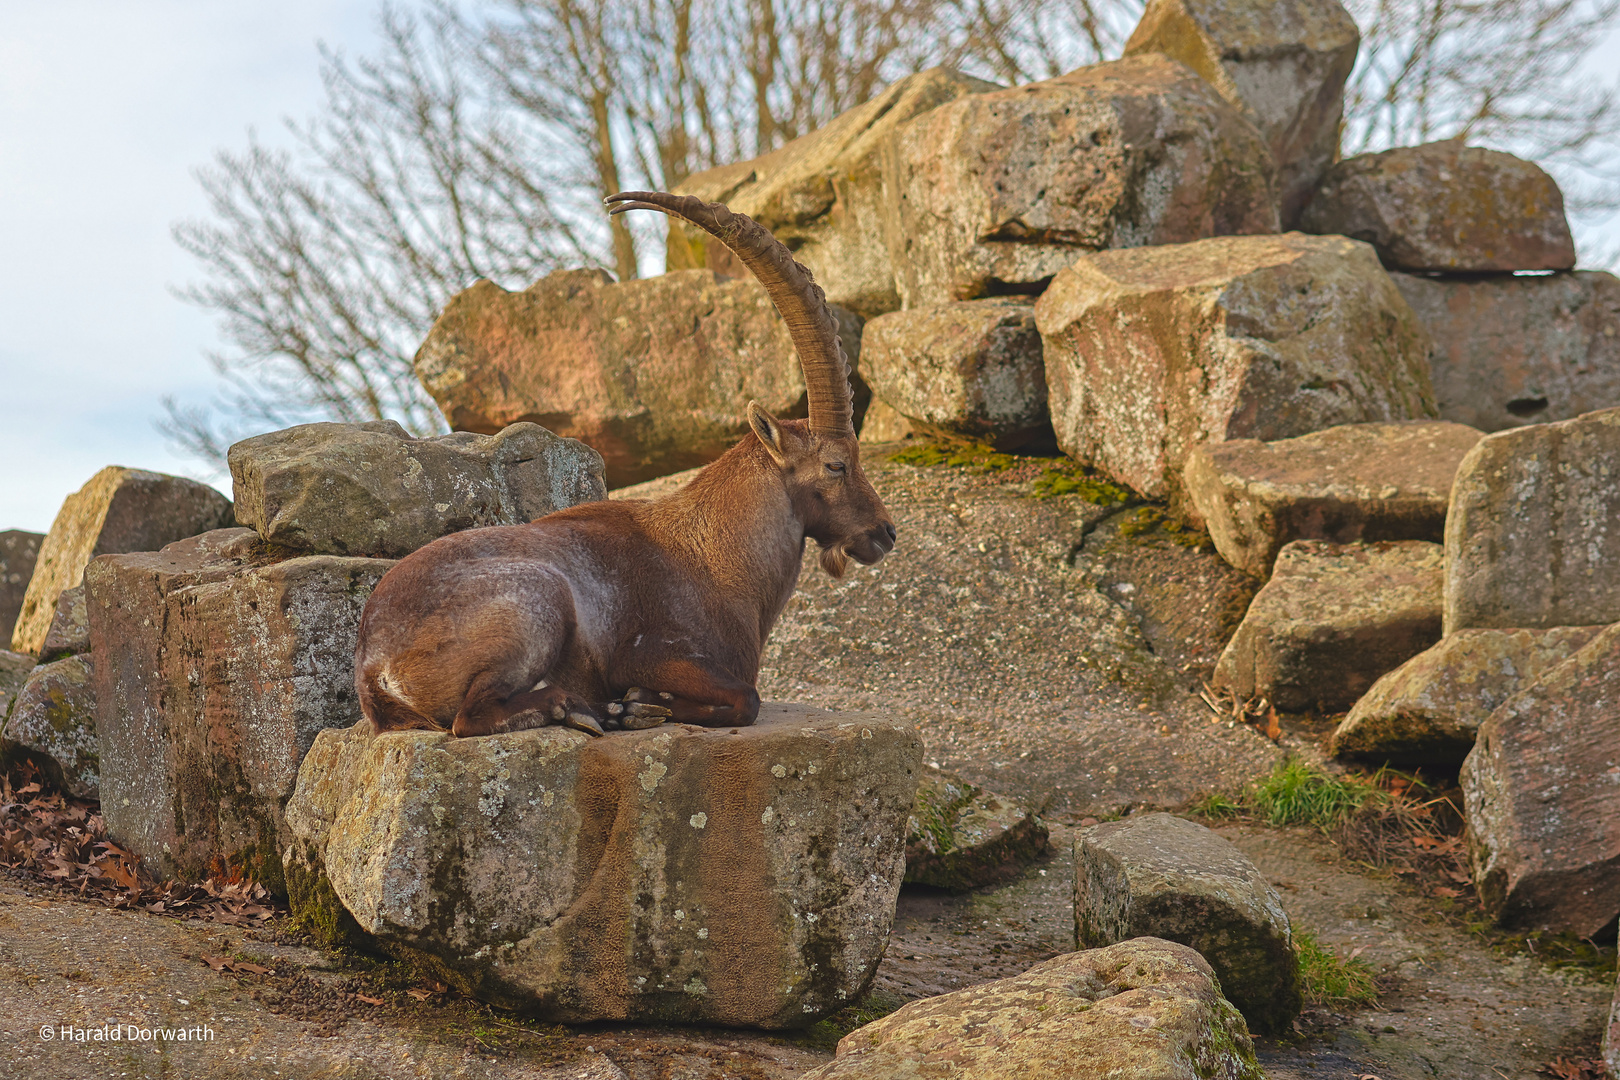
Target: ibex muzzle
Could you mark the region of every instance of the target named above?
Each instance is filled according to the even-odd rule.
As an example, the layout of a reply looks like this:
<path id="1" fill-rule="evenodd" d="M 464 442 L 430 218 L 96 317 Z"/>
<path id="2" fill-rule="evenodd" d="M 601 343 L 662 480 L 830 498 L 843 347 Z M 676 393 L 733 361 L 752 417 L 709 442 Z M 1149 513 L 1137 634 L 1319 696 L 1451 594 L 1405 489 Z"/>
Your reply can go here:
<path id="1" fill-rule="evenodd" d="M 895 523 L 860 468 L 848 365 L 822 291 L 782 245 L 753 220 L 718 205 L 664 193 L 634 192 L 609 197 L 612 212 L 653 208 L 694 223 L 728 245 L 764 285 L 788 327 L 804 371 L 809 401 L 809 420 L 781 420 L 749 402 L 750 434 L 677 492 L 662 499 L 589 503 L 546 516 L 528 525 L 475 529 L 441 538 L 405 558 L 382 578 L 363 612 L 356 656 L 356 681 L 363 712 L 378 731 L 423 727 L 477 735 L 562 723 L 597 735 L 611 727 L 649 727 L 666 719 L 711 726 L 751 725 L 758 713 L 757 675 L 765 641 L 796 585 L 807 538 L 818 542 L 823 569 L 841 577 L 850 560 L 874 564 L 896 545 Z"/>

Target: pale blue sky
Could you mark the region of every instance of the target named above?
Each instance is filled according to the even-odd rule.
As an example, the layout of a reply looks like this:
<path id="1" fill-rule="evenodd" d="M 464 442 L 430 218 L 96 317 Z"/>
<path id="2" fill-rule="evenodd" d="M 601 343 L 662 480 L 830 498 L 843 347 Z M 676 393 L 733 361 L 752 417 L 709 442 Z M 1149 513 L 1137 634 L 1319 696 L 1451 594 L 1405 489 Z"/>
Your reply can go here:
<path id="1" fill-rule="evenodd" d="M 281 117 L 307 115 L 319 101 L 316 41 L 363 53 L 370 46 L 377 0 L 49 0 L 0 0 L 0 388 L 0 528 L 47 530 L 63 498 L 107 463 L 201 476 L 197 462 L 173 454 L 153 425 L 165 394 L 204 403 L 217 383 L 203 355 L 218 342 L 212 318 L 172 297 L 169 288 L 196 278 L 196 267 L 169 237 L 172 223 L 207 211 L 192 172 L 220 147 L 241 148 L 251 126 L 269 141 L 280 139 Z M 1599 56 L 1620 56 L 1620 33 Z"/>

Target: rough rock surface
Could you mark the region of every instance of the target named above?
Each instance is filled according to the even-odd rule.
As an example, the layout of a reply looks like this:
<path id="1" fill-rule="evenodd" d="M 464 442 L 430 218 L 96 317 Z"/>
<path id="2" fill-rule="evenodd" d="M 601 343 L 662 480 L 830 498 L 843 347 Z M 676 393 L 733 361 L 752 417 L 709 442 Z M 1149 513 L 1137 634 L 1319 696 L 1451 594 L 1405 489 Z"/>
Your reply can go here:
<path id="1" fill-rule="evenodd" d="M 1565 215 L 1562 195 L 1555 181 L 1538 166 L 1503 152 L 1470 147 L 1457 139 L 1347 158 L 1328 171 L 1303 214 L 1300 227 L 1311 233 L 1344 235 L 1372 244 L 1390 269 L 1468 273 L 1527 270 L 1569 270 L 1575 265 L 1575 248 Z"/>
<path id="2" fill-rule="evenodd" d="M 1251 120 L 1266 139 L 1277 169 L 1282 227 L 1293 229 L 1323 174 L 1338 157 L 1344 85 L 1355 62 L 1360 37 L 1355 22 L 1336 0 L 1149 0 L 1141 20 L 1124 47 L 1126 56 L 1158 51 L 1194 70 Z"/>
<path id="3" fill-rule="evenodd" d="M 0 530 L 0 643 L 9 643 L 36 562 L 39 546 L 45 535 L 21 530 Z"/>
<path id="4" fill-rule="evenodd" d="M 24 751 L 44 766 L 51 777 L 69 796 L 84 799 L 99 799 L 99 773 L 96 710 L 91 661 L 88 656 L 71 656 L 34 668 L 19 692 L 0 736 L 0 745 L 7 752 Z"/>
<path id="5" fill-rule="evenodd" d="M 1620 459 L 1620 407 L 1565 421 L 1499 432 L 1483 438 L 1459 465 L 1446 526 L 1445 633 L 1472 627 L 1540 628 L 1620 622 L 1620 486 L 1616 483 L 1615 466 Z"/>
<path id="6" fill-rule="evenodd" d="M 1053 425 L 1063 451 L 1153 498 L 1176 493 L 1187 454 L 1199 442 L 1249 438 L 1272 442 L 1341 424 L 1424 419 L 1436 414 L 1427 363 L 1428 336 L 1369 248 L 1350 239 L 1289 235 L 1217 238 L 1189 244 L 1104 252 L 1083 256 L 1059 273 L 1035 307 L 1042 336 Z"/>
<path id="7" fill-rule="evenodd" d="M 1546 630 L 1481 629 L 1457 631 L 1380 679 L 1352 708 L 1333 734 L 1330 749 L 1333 754 L 1404 767 L 1425 766 L 1458 767 L 1474 745 L 1480 724 L 1499 706 L 1578 650 L 1603 627 L 1557 627 Z"/>
<path id="8" fill-rule="evenodd" d="M 1082 68 L 1061 77 L 1001 91 L 969 95 L 924 114 L 899 129 L 887 147 L 885 230 L 900 298 L 908 309 L 1004 292 L 1035 292 L 1081 251 L 1184 242 L 1217 235 L 1276 232 L 1278 222 L 1270 154 L 1254 126 L 1191 70 L 1160 55 L 1146 55 Z"/>
<path id="9" fill-rule="evenodd" d="M 873 394 L 914 423 L 943 433 L 984 441 L 1006 451 L 1024 445 L 1049 425 L 1041 341 L 1035 322 L 1032 297 L 999 297 L 890 312 L 866 324 L 862 334 L 862 373 Z"/>
<path id="10" fill-rule="evenodd" d="M 473 527 L 522 524 L 572 505 L 606 498 L 601 456 L 577 440 L 559 437 L 533 423 L 514 423 L 492 436 L 463 432 L 427 439 L 413 438 L 394 420 L 356 424 L 318 423 L 297 426 L 237 442 L 229 450 L 238 523 L 255 529 L 265 541 L 296 553 L 399 558 L 443 535 Z"/>
<path id="11" fill-rule="evenodd" d="M 1435 342 L 1430 364 L 1440 417 L 1491 432 L 1528 424 L 1570 419 L 1590 411 L 1620 405 L 1620 279 L 1607 272 L 1582 271 L 1547 275 L 1464 277 L 1433 277 L 1395 273 L 1390 275 Z"/>
<path id="12" fill-rule="evenodd" d="M 840 1041 L 836 1060 L 807 1074 L 802 1080 L 943 1080 L 960 1077 L 988 1080 L 1109 1077 L 1119 1080 L 1262 1080 L 1253 1045 L 1240 1013 L 1224 998 L 1207 961 L 1185 946 L 1149 937 L 1053 958 L 1019 975 L 910 1003 L 890 1015 L 854 1031 Z"/>
<path id="13" fill-rule="evenodd" d="M 1035 812 L 1009 798 L 985 790 L 951 774 L 933 768 L 923 772 L 912 814 L 907 824 L 905 882 L 961 891 L 1009 881 L 1046 850 L 1050 831 Z"/>
<path id="14" fill-rule="evenodd" d="M 868 444 L 878 444 L 899 442 L 913 434 L 914 430 L 910 421 L 891 406 L 874 396 L 871 401 L 859 429 L 861 442 Z"/>
<path id="15" fill-rule="evenodd" d="M 7 716 L 18 694 L 35 666 L 33 657 L 0 649 L 0 720 Z"/>
<path id="16" fill-rule="evenodd" d="M 751 398 L 782 418 L 804 414 L 804 379 L 785 324 L 761 286 L 750 278 L 729 279 L 699 268 L 618 284 L 602 271 L 557 271 L 517 293 L 483 280 L 451 298 L 415 357 L 415 371 L 454 429 L 492 434 L 516 422 L 532 421 L 560 435 L 579 439 L 603 455 L 609 487 L 618 487 L 705 463 L 725 451 L 747 429 L 746 406 Z M 836 308 L 845 353 L 852 364 L 858 360 L 861 320 L 851 312 Z"/>
<path id="17" fill-rule="evenodd" d="M 273 890 L 281 891 L 281 851 L 286 835 L 281 813 L 295 783 L 299 763 L 322 728 L 351 726 L 361 716 L 354 688 L 353 659 L 361 611 L 371 590 L 392 561 L 315 555 L 275 561 L 251 530 L 217 530 L 152 552 L 101 557 L 85 571 L 98 715 L 102 805 L 109 834 L 163 875 L 197 880 L 221 872 L 254 877 Z"/>
<path id="18" fill-rule="evenodd" d="M 1388 540 L 1441 540 L 1456 467 L 1483 433 L 1454 422 L 1424 422 L 1342 425 L 1296 438 L 1266 443 L 1251 438 L 1196 445 L 1188 457 L 1183 476 L 1186 497 L 1223 557 L 1236 568 L 1266 578 L 1280 548 L 1294 539 L 1322 539 L 1341 543 Z"/>
<path id="19" fill-rule="evenodd" d="M 1303 1005 L 1298 958 L 1294 950 L 1291 925 L 1277 893 L 1246 856 L 1226 840 L 1201 825 L 1164 813 L 1152 813 L 1092 826 L 1076 833 L 1074 906 L 1077 947 L 1096 948 L 1139 937 L 1163 938 L 1195 948 L 1213 968 L 1225 996 L 1242 1012 L 1252 1030 L 1268 1034 L 1285 1031 Z"/>
<path id="20" fill-rule="evenodd" d="M 366 932 L 423 957 L 465 993 L 557 1021 L 627 1020 L 789 1028 L 807 1025 L 854 999 L 870 982 L 882 956 L 903 871 L 904 830 L 923 753 L 914 728 L 879 718 L 773 703 L 750 728 L 709 730 L 681 724 L 594 739 L 558 726 L 472 740 L 423 731 L 372 735 L 369 724 L 321 735 L 304 763 L 288 818 L 301 846 L 287 857 L 289 884 L 301 909 L 328 886 Z"/>
<path id="21" fill-rule="evenodd" d="M 1269 582 L 1260 590 L 1216 666 L 1214 684 L 1243 698 L 1265 696 L 1279 710 L 1335 712 L 1349 708 L 1382 676 L 1437 642 L 1441 636 L 1442 548 L 1422 540 L 1344 544 L 1302 539 L 1283 547 Z"/>
<path id="22" fill-rule="evenodd" d="M 62 591 L 80 585 L 86 563 L 101 554 L 157 550 L 168 543 L 232 524 L 231 502 L 209 486 L 184 478 L 109 465 L 65 501 L 40 547 L 38 558 L 12 638 L 13 650 L 37 655 L 42 647 Z"/>
<path id="23" fill-rule="evenodd" d="M 68 656 L 88 652 L 90 647 L 84 588 L 82 584 L 61 593 L 53 617 L 40 651 L 40 662 L 45 663 Z"/>
<path id="24" fill-rule="evenodd" d="M 1482 903 L 1504 926 L 1545 927 L 1590 938 L 1620 913 L 1620 689 L 1620 626 L 1610 626 L 1572 656 L 1493 712 L 1480 728 L 1477 745 L 1465 761 L 1460 776 L 1474 879 Z"/>
<path id="25" fill-rule="evenodd" d="M 966 95 L 1001 89 L 996 85 L 940 67 L 902 78 L 866 102 L 839 115 L 825 125 L 761 157 L 696 173 L 674 190 L 727 204 L 731 210 L 749 215 L 794 249 L 794 258 L 809 268 L 831 302 L 869 318 L 901 307 L 882 230 L 882 148 L 901 124 L 931 109 Z M 667 269 L 705 268 L 733 277 L 746 278 L 749 273 L 723 244 L 672 219 Z"/>

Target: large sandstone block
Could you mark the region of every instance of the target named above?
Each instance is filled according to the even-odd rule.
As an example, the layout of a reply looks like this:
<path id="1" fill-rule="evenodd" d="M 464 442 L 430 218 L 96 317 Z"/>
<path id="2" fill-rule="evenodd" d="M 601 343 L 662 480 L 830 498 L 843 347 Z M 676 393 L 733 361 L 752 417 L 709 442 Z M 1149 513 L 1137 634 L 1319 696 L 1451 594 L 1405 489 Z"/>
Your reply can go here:
<path id="1" fill-rule="evenodd" d="M 1445 633 L 1473 627 L 1536 628 L 1604 624 L 1620 620 L 1620 487 L 1615 480 L 1620 461 L 1620 407 L 1557 423 L 1530 426 L 1488 435 L 1465 457 L 1458 470 L 1446 524 Z"/>
<path id="2" fill-rule="evenodd" d="M 90 648 L 84 585 L 63 591 L 58 599 L 51 623 L 40 649 L 40 663 L 46 663 L 68 656 L 87 653 Z"/>
<path id="3" fill-rule="evenodd" d="M 1209 964 L 1191 948 L 1145 936 L 1104 948 L 1062 955 L 1032 967 L 1023 974 L 908 1003 L 895 1013 L 855 1030 L 839 1042 L 836 1060 L 806 1074 L 802 1080 L 931 1080 L 961 1077 L 976 1080 L 1091 1080 L 1263 1080 L 1242 1015 L 1224 997 Z"/>
<path id="4" fill-rule="evenodd" d="M 1292 712 L 1312 710 L 1329 713 L 1348 709 L 1382 676 L 1437 642 L 1441 635 L 1442 548 L 1422 540 L 1339 545 L 1324 541 L 1300 540 L 1284 546 L 1276 561 L 1272 577 L 1254 598 L 1245 617 L 1218 660 L 1213 683 L 1244 698 L 1265 696 L 1279 709 Z"/>
<path id="5" fill-rule="evenodd" d="M 1258 577 L 1266 578 L 1280 548 L 1296 539 L 1320 539 L 1343 543 L 1389 540 L 1442 541 L 1446 511 L 1457 466 L 1483 433 L 1459 424 L 1427 421 L 1398 423 L 1342 425 L 1296 438 L 1269 442 L 1247 439 L 1199 444 L 1189 454 L 1183 475 L 1186 498 L 1209 532 L 1217 550 L 1228 563 Z"/>
<path id="6" fill-rule="evenodd" d="M 33 657 L 0 649 L 0 719 L 4 718 L 9 712 L 35 666 Z"/>
<path id="7" fill-rule="evenodd" d="M 709 730 L 680 724 L 593 739 L 560 726 L 465 740 L 427 731 L 373 735 L 368 724 L 321 734 L 303 765 L 288 819 L 299 841 L 286 862 L 297 910 L 334 895 L 365 932 L 425 960 L 465 993 L 551 1020 L 673 1022 L 780 1028 L 802 1027 L 854 1000 L 870 982 L 882 956 L 904 867 L 903 843 L 922 751 L 915 729 L 897 722 L 769 703 L 751 728 Z"/>
<path id="8" fill-rule="evenodd" d="M 36 563 L 40 543 L 45 539 L 44 535 L 20 530 L 0 530 L 0 643 L 9 643 Z"/>
<path id="9" fill-rule="evenodd" d="M 1468 146 L 1460 139 L 1345 158 L 1327 172 L 1301 218 L 1301 228 L 1310 233 L 1345 235 L 1372 244 L 1390 269 L 1443 272 L 1478 272 L 1571 269 L 1575 264 L 1575 249 L 1557 182 L 1537 166 L 1507 153 Z"/>
<path id="10" fill-rule="evenodd" d="M 720 455 L 747 430 L 746 405 L 751 398 L 779 417 L 804 415 L 804 379 L 786 327 L 763 288 L 755 280 L 723 278 L 708 270 L 688 270 L 617 284 L 603 271 L 557 271 L 518 293 L 483 280 L 451 298 L 415 357 L 415 371 L 454 429 L 492 434 L 524 420 L 585 443 L 603 455 L 608 487 L 618 487 L 704 464 Z M 858 361 L 861 320 L 852 313 L 835 308 L 846 356 Z"/>
<path id="11" fill-rule="evenodd" d="M 360 716 L 352 666 L 360 615 L 371 590 L 392 561 L 314 555 L 277 561 L 247 528 L 214 531 L 152 552 L 103 557 L 92 562 L 85 575 L 98 716 L 102 805 L 109 835 L 163 875 L 198 880 L 211 874 L 244 874 L 282 892 L 281 851 L 287 840 L 282 811 L 293 790 L 299 763 L 321 729 L 351 726 Z"/>
<path id="12" fill-rule="evenodd" d="M 1587 412 L 1620 405 L 1620 279 L 1607 272 L 1583 271 L 1543 275 L 1464 277 L 1433 277 L 1395 273 L 1390 275 L 1435 342 L 1430 364 L 1440 416 L 1490 432 L 1528 424 L 1570 419 Z"/>
<path id="13" fill-rule="evenodd" d="M 89 656 L 71 656 L 34 668 L 17 694 L 16 700 L 0 734 L 0 746 L 7 754 L 23 752 L 39 763 L 66 794 L 79 799 L 99 799 L 99 752 L 92 662 Z"/>
<path id="14" fill-rule="evenodd" d="M 394 420 L 356 424 L 320 423 L 297 426 L 237 442 L 229 449 L 237 522 L 255 529 L 263 539 L 290 552 L 398 558 L 444 535 L 473 527 L 524 524 L 554 511 L 607 497 L 601 457 L 589 447 L 530 423 L 514 423 L 491 437 L 462 431 L 435 438 L 413 438 Z"/>
<path id="15" fill-rule="evenodd" d="M 862 371 L 874 394 L 912 422 L 949 434 L 988 442 L 1002 449 L 1014 449 L 1030 441 L 1049 424 L 1041 340 L 1035 324 L 1033 300 L 1027 297 L 999 297 L 890 312 L 869 322 L 863 330 Z"/>
<path id="16" fill-rule="evenodd" d="M 899 125 L 925 112 L 966 95 L 996 90 L 1001 87 L 942 67 L 912 74 L 817 129 L 761 157 L 696 173 L 676 188 L 676 192 L 719 202 L 758 221 L 793 249 L 795 259 L 809 268 L 831 302 L 869 318 L 901 307 L 882 227 L 883 201 L 882 150 Z M 723 244 L 672 219 L 667 269 L 705 268 L 733 277 L 748 278 L 748 272 Z"/>
<path id="17" fill-rule="evenodd" d="M 1483 906 L 1505 926 L 1544 927 L 1589 938 L 1620 914 L 1620 685 L 1620 624 L 1606 629 L 1576 653 L 1497 709 L 1480 727 L 1477 744 L 1464 763 L 1460 775 L 1473 875 Z"/>
<path id="18" fill-rule="evenodd" d="M 912 814 L 907 822 L 905 883 L 962 891 L 1012 880 L 1047 849 L 1049 830 L 1034 811 L 1007 797 L 980 788 L 952 774 L 931 769 L 923 773 Z"/>
<path id="19" fill-rule="evenodd" d="M 100 554 L 157 550 L 168 543 L 232 524 L 232 504 L 211 487 L 185 478 L 109 465 L 65 501 L 41 547 L 12 638 L 13 650 L 38 655 L 48 631 L 61 593 L 80 584 L 86 564 Z"/>
<path id="20" fill-rule="evenodd" d="M 1043 341 L 1051 416 L 1059 444 L 1067 453 L 1150 497 L 1178 494 L 1182 467 L 1194 444 L 1235 439 L 1279 440 L 1342 424 L 1423 419 L 1436 415 L 1427 367 L 1428 337 L 1369 247 L 1344 238 L 1289 235 L 1217 238 L 1186 244 L 1085 254 L 1059 273 L 1035 307 Z"/>
<path id="21" fill-rule="evenodd" d="M 1224 98 L 1243 111 L 1266 139 L 1277 169 L 1282 227 L 1293 229 L 1322 176 L 1338 157 L 1344 84 L 1355 64 L 1360 35 L 1353 19 L 1336 0 L 1149 0 L 1141 20 L 1124 47 L 1125 56 L 1158 51 L 1188 66 L 1216 88 Z"/>
<path id="22" fill-rule="evenodd" d="M 1275 890 L 1243 852 L 1205 827 L 1165 813 L 1151 813 L 1093 826 L 1077 833 L 1074 843 L 1076 873 L 1074 904 L 1077 948 L 1099 948 L 1132 938 L 1153 937 L 1178 942 L 1197 950 L 1215 971 L 1224 995 L 1242 1012 L 1251 1030 L 1272 1034 L 1287 1029 L 1302 1007 L 1301 977 L 1289 919 Z"/>
<path id="23" fill-rule="evenodd" d="M 1058 78 L 1001 91 L 969 95 L 939 107 L 899 128 L 885 150 L 886 235 L 900 298 L 908 309 L 1004 292 L 1036 292 L 1081 251 L 1185 242 L 1216 235 L 1276 232 L 1278 222 L 1271 156 L 1255 127 L 1191 70 L 1160 55 L 1145 55 L 1080 69 Z"/>
<path id="24" fill-rule="evenodd" d="M 1498 707 L 1590 641 L 1602 627 L 1560 627 L 1547 630 L 1479 629 L 1458 631 L 1379 679 L 1351 710 L 1332 735 L 1331 753 L 1404 767 L 1432 765 L 1458 767 L 1474 745 L 1480 724 Z"/>

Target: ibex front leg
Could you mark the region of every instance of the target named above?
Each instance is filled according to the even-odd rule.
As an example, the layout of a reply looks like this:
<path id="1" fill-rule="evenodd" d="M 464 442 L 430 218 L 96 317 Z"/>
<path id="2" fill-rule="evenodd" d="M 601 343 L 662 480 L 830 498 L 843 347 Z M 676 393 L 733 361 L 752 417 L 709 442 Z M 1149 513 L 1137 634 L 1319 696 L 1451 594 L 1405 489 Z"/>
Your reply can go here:
<path id="1" fill-rule="evenodd" d="M 689 659 L 673 659 L 634 667 L 614 682 L 631 685 L 622 699 L 628 703 L 641 703 L 664 707 L 670 710 L 669 721 L 711 727 L 735 727 L 753 725 L 759 712 L 760 698 L 753 686 L 728 674 L 706 668 Z"/>

